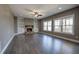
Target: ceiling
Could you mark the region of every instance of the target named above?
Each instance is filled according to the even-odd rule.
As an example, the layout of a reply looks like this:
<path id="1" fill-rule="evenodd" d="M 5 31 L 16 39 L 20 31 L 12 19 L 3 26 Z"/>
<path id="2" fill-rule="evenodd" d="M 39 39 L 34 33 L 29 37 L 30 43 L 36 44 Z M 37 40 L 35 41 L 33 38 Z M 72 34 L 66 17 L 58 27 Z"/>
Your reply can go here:
<path id="1" fill-rule="evenodd" d="M 35 18 L 34 15 L 32 15 L 30 11 L 27 11 L 30 10 L 38 10 L 40 14 L 44 15 L 36 18 L 39 19 L 41 19 L 49 16 L 63 11 L 73 8 L 79 5 L 73 4 L 12 4 L 10 5 L 9 5 L 13 14 L 18 17 L 29 18 Z M 26 10 L 27 8 L 28 10 Z"/>

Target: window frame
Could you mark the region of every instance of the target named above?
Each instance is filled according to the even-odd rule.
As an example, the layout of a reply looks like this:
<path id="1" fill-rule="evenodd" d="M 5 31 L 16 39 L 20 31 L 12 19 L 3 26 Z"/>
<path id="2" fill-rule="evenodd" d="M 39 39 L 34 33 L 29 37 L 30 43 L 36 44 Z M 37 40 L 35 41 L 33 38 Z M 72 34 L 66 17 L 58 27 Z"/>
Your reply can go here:
<path id="1" fill-rule="evenodd" d="M 43 21 L 43 31 L 50 31 L 51 33 L 52 29 L 52 20 L 47 20 L 48 21 Z M 44 30 L 44 26 L 45 28 L 44 23 L 45 22 L 47 22 L 47 30 Z M 51 30 L 48 30 L 49 25 L 48 22 L 50 22 L 51 21 L 51 26 L 50 24 Z"/>
<path id="2" fill-rule="evenodd" d="M 54 30 L 52 31 L 56 32 L 65 34 L 69 34 L 74 35 L 74 14 L 70 15 L 69 15 L 62 17 L 56 18 L 53 20 L 54 24 L 53 22 L 54 27 L 53 25 Z M 72 32 L 73 33 L 63 32 L 63 18 L 64 19 L 69 18 L 67 17 L 72 17 L 73 19 Z M 61 22 L 62 24 L 60 28 L 61 28 L 61 31 L 59 32 L 60 31 L 55 31 L 55 23 L 54 25 L 55 21 L 56 20 L 62 20 Z M 70 24 L 69 26 L 71 26 Z M 66 21 L 66 20 L 65 19 L 65 21 Z M 66 26 L 65 25 L 65 27 L 66 27 Z"/>
<path id="3" fill-rule="evenodd" d="M 58 18 L 54 20 L 54 25 L 53 29 L 54 27 L 54 32 L 61 32 L 62 29 L 60 27 L 60 31 L 55 31 L 55 26 L 61 27 L 61 20 L 59 20 Z M 58 20 L 60 21 L 60 25 L 56 24 L 58 25 L 55 25 L 55 21 Z"/>

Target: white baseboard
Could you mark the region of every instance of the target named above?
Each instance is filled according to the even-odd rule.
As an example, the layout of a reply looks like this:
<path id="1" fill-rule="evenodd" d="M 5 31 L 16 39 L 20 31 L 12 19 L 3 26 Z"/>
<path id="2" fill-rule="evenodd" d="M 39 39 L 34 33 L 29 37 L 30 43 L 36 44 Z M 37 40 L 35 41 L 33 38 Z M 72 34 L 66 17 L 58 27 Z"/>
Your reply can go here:
<path id="1" fill-rule="evenodd" d="M 41 32 L 39 33 L 44 33 L 48 35 L 53 36 L 60 38 L 71 41 L 77 43 L 79 43 L 79 41 L 77 40 L 64 37 L 51 34 L 45 33 L 46 32 Z"/>
<path id="2" fill-rule="evenodd" d="M 15 35 L 23 34 L 25 32 L 21 33 L 15 33 Z"/>
<path id="3" fill-rule="evenodd" d="M 9 45 L 12 41 L 15 36 L 20 34 L 24 34 L 22 33 L 15 33 L 8 42 L 0 53 L 1 54 L 3 54 L 6 50 Z"/>

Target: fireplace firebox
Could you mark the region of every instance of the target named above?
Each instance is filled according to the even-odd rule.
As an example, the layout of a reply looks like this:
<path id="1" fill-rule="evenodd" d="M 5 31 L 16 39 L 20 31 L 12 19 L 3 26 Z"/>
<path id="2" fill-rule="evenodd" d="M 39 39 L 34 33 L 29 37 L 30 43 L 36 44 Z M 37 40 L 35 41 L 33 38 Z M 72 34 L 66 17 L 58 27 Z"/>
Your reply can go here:
<path id="1" fill-rule="evenodd" d="M 27 32 L 32 32 L 32 28 L 27 28 Z"/>
<path id="2" fill-rule="evenodd" d="M 25 25 L 25 30 L 26 34 L 28 31 L 29 33 L 33 31 L 33 25 Z"/>

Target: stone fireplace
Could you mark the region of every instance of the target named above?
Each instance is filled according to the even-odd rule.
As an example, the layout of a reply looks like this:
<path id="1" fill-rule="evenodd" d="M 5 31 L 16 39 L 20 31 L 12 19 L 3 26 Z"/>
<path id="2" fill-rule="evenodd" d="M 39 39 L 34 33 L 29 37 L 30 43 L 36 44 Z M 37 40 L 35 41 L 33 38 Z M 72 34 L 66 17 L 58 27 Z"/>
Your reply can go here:
<path id="1" fill-rule="evenodd" d="M 25 32 L 28 33 L 32 33 L 33 31 L 33 25 L 25 25 Z"/>

